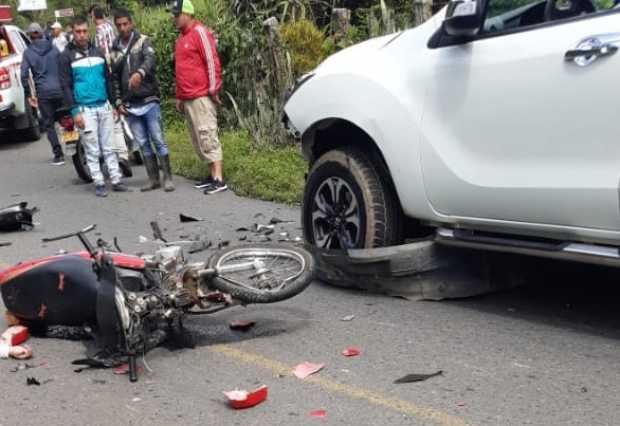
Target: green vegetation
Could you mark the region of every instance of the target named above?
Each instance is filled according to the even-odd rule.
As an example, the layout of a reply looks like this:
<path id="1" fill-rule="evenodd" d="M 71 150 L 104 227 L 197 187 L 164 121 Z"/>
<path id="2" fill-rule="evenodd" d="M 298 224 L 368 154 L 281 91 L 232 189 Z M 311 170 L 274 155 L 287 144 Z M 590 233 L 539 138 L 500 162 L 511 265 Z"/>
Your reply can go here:
<path id="1" fill-rule="evenodd" d="M 242 131 L 225 131 L 220 135 L 225 157 L 225 172 L 228 185 L 239 195 L 292 204 L 300 203 L 303 188 L 304 174 L 306 170 L 306 165 L 296 146 L 292 145 L 281 147 L 254 146 L 246 133 Z M 207 167 L 198 160 L 186 130 L 179 125 L 166 131 L 166 135 L 169 146 L 172 164 L 175 173 L 193 179 L 201 179 L 207 175 Z"/>

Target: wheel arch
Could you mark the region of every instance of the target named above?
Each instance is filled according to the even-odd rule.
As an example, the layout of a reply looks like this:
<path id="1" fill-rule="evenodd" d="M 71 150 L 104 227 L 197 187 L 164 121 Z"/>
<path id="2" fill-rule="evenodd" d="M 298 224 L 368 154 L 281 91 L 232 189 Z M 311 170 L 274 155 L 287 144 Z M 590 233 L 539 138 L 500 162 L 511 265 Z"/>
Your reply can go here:
<path id="1" fill-rule="evenodd" d="M 385 156 L 378 143 L 361 127 L 349 120 L 341 118 L 332 117 L 318 121 L 309 127 L 301 137 L 303 154 L 311 165 L 325 153 L 335 149 L 352 146 L 360 148 L 368 155 L 373 163 L 377 165 L 379 174 L 386 180 L 396 198 L 397 204 L 405 218 L 404 229 L 405 237 L 415 237 L 428 234 L 426 229 L 421 230 L 420 223 L 418 219 L 406 215 L 399 195 L 399 191 L 396 185 Z"/>

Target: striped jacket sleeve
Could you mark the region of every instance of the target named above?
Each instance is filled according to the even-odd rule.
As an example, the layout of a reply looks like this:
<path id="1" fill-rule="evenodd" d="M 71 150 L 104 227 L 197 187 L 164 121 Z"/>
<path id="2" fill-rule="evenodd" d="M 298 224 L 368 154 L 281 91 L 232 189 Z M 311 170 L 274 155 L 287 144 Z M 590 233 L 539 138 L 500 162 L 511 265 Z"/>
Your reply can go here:
<path id="1" fill-rule="evenodd" d="M 221 67 L 219 58 L 217 52 L 215 39 L 212 33 L 206 29 L 203 25 L 198 25 L 196 28 L 196 40 L 207 69 L 209 86 L 208 91 L 210 96 L 216 95 L 219 91 L 222 85 L 221 74 Z"/>

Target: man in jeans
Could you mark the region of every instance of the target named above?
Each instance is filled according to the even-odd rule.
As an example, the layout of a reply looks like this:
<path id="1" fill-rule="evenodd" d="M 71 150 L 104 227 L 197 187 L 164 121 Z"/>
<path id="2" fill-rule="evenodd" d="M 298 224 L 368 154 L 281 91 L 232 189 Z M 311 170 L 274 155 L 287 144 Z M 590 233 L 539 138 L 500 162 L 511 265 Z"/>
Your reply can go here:
<path id="1" fill-rule="evenodd" d="M 156 63 L 155 52 L 149 38 L 135 30 L 130 13 L 125 9 L 120 9 L 115 12 L 114 19 L 119 35 L 112 46 L 112 74 L 117 91 L 115 105 L 121 114 L 126 115 L 134 137 L 142 151 L 149 182 L 141 191 L 151 191 L 161 187 L 159 169 L 157 157 L 159 157 L 163 173 L 165 191 L 169 192 L 174 190 L 168 149 L 163 136 L 161 120 L 159 84 L 156 77 Z M 155 153 L 151 145 L 151 141 L 155 148 Z"/>
<path id="2" fill-rule="evenodd" d="M 43 30 L 38 23 L 31 23 L 27 30 L 32 42 L 24 54 L 21 66 L 21 79 L 27 101 L 34 108 L 38 107 L 42 117 L 42 126 L 46 132 L 53 151 L 52 165 L 64 165 L 64 155 L 54 125 L 55 111 L 63 106 L 63 93 L 60 85 L 58 63 L 59 51 L 53 46 L 52 42 L 44 38 Z M 31 72 L 36 90 L 36 96 L 31 91 L 29 80 Z"/>
<path id="3" fill-rule="evenodd" d="M 221 69 L 214 37 L 208 29 L 194 18 L 194 7 L 190 0 L 177 0 L 171 10 L 175 25 L 181 32 L 176 42 L 175 49 L 175 66 L 177 109 L 185 114 L 194 148 L 198 156 L 204 161 L 210 165 L 210 176 L 197 184 L 196 188 L 204 189 L 204 194 L 213 194 L 227 190 L 222 174 L 223 153 L 217 133 L 217 113 L 216 106 L 220 104 L 218 93 L 221 86 Z"/>
<path id="4" fill-rule="evenodd" d="M 89 42 L 88 22 L 83 17 L 78 17 L 73 20 L 73 40 L 60 56 L 60 78 L 66 104 L 70 107 L 75 123 L 79 130 L 86 153 L 88 165 L 95 184 L 95 194 L 99 197 L 106 197 L 106 193 L 104 177 L 100 167 L 100 155 L 102 154 L 107 167 L 113 190 L 119 192 L 125 192 L 129 190 L 121 181 L 121 176 L 117 157 L 112 148 L 112 137 L 115 112 L 110 104 L 113 94 L 109 72 L 103 53 Z"/>

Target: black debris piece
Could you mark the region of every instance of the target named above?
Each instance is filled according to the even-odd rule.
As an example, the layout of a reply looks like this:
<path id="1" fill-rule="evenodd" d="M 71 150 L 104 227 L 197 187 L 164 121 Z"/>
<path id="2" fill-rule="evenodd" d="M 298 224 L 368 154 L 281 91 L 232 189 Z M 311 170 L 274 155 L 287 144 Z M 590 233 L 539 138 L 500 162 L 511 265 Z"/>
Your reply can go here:
<path id="1" fill-rule="evenodd" d="M 235 230 L 235 232 L 250 232 L 250 229 L 249 229 L 245 227 L 240 227 Z"/>
<path id="2" fill-rule="evenodd" d="M 218 244 L 218 250 L 222 250 L 221 249 L 229 246 L 230 245 L 230 241 L 226 240 L 224 241 L 220 241 Z"/>
<path id="3" fill-rule="evenodd" d="M 0 231 L 6 232 L 27 230 L 31 230 L 34 228 L 33 219 L 33 215 L 39 211 L 36 207 L 29 209 L 27 201 L 22 203 L 14 204 L 4 208 L 0 208 Z"/>
<path id="4" fill-rule="evenodd" d="M 0 247 L 2 247 L 11 246 L 12 244 L 11 242 L 7 241 L 0 241 Z"/>
<path id="5" fill-rule="evenodd" d="M 39 386 L 42 384 L 34 377 L 28 377 L 27 380 L 27 384 L 28 386 L 33 385 Z"/>
<path id="6" fill-rule="evenodd" d="M 245 241 L 249 238 L 246 236 L 248 235 L 239 237 L 239 241 Z"/>
<path id="7" fill-rule="evenodd" d="M 181 223 L 196 222 L 204 221 L 204 219 L 203 218 L 195 217 L 183 214 L 180 214 L 179 217 L 180 217 L 180 221 Z"/>
<path id="8" fill-rule="evenodd" d="M 154 239 L 164 241 L 162 242 L 167 242 L 167 241 L 163 236 L 161 229 L 157 221 L 150 222 L 151 229 L 152 227 Z"/>
<path id="9" fill-rule="evenodd" d="M 396 380 L 394 383 L 397 384 L 411 383 L 420 382 L 427 380 L 433 377 L 439 376 L 443 374 L 442 370 L 429 374 L 410 374 Z"/>
<path id="10" fill-rule="evenodd" d="M 274 217 L 270 220 L 269 224 L 274 225 L 285 223 L 292 223 L 295 221 L 291 220 L 283 220 L 276 217 Z"/>

